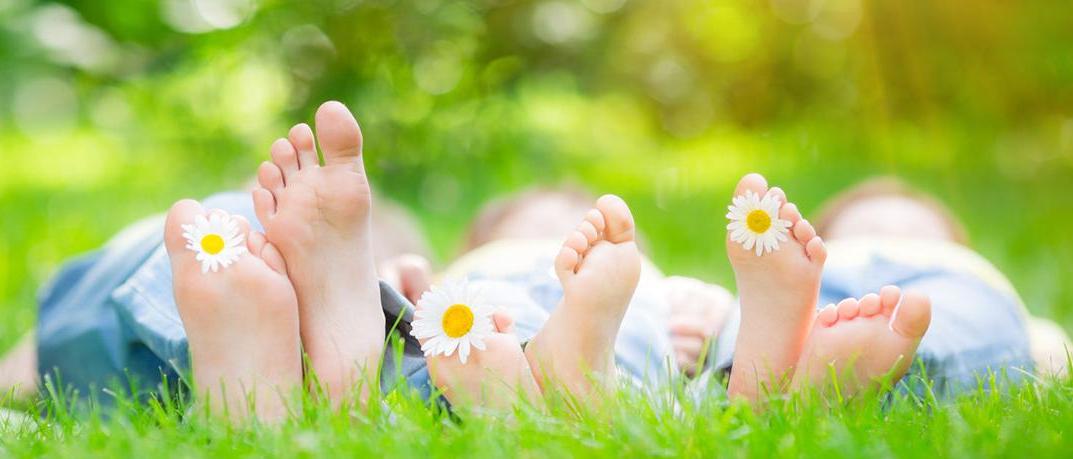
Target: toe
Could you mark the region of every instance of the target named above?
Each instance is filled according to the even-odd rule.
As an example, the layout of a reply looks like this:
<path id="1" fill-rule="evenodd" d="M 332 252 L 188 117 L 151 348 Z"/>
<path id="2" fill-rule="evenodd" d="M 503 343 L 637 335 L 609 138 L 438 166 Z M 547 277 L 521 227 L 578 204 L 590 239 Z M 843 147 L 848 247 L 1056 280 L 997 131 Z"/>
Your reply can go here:
<path id="1" fill-rule="evenodd" d="M 613 195 L 604 195 L 598 199 L 596 207 L 603 216 L 605 223 L 604 238 L 610 242 L 615 243 L 622 243 L 634 240 L 635 229 L 634 220 L 628 206 L 620 197 Z"/>
<path id="2" fill-rule="evenodd" d="M 560 280 L 561 281 L 565 281 L 569 276 L 573 275 L 580 260 L 578 252 L 567 245 L 565 243 L 556 257 L 554 263 L 556 273 Z"/>
<path id="3" fill-rule="evenodd" d="M 298 171 L 299 167 L 295 147 L 286 139 L 278 139 L 271 145 L 270 153 L 272 160 L 282 173 L 284 183 L 286 184 L 293 176 Z"/>
<path id="4" fill-rule="evenodd" d="M 267 241 L 263 233 L 257 231 L 249 233 L 247 241 L 247 248 L 251 254 L 259 256 Z"/>
<path id="5" fill-rule="evenodd" d="M 870 317 L 878 314 L 881 310 L 880 298 L 878 294 L 872 293 L 862 297 L 859 303 L 860 315 L 863 317 Z"/>
<path id="6" fill-rule="evenodd" d="M 812 262 L 821 265 L 825 263 L 828 253 L 825 245 L 821 237 L 815 235 L 806 245 L 806 253 Z"/>
<path id="7" fill-rule="evenodd" d="M 901 291 L 898 287 L 891 285 L 883 287 L 880 291 L 881 307 L 881 313 L 889 316 L 892 315 L 901 298 Z"/>
<path id="8" fill-rule="evenodd" d="M 830 326 L 835 324 L 838 320 L 838 308 L 833 304 L 829 304 L 819 311 L 816 321 L 825 326 Z"/>
<path id="9" fill-rule="evenodd" d="M 277 165 L 271 162 L 266 161 L 261 164 L 258 170 L 258 182 L 261 187 L 277 195 L 284 191 L 284 182 L 283 173 Z"/>
<path id="10" fill-rule="evenodd" d="M 264 225 L 276 214 L 276 204 L 274 194 L 263 188 L 257 188 L 252 191 L 252 198 L 256 215 L 261 224 Z"/>
<path id="11" fill-rule="evenodd" d="M 794 238 L 802 244 L 806 244 L 816 236 L 816 232 L 813 226 L 806 220 L 800 219 L 793 227 Z"/>
<path id="12" fill-rule="evenodd" d="M 319 166 L 319 160 L 317 155 L 314 136 L 311 128 L 306 123 L 301 123 L 291 128 L 288 134 L 288 139 L 297 154 L 299 165 L 302 168 Z"/>
<path id="13" fill-rule="evenodd" d="M 599 234 L 595 227 L 588 221 L 584 221 L 578 226 L 577 230 L 585 236 L 589 245 L 595 243 L 599 235 Z"/>
<path id="14" fill-rule="evenodd" d="M 918 339 L 922 338 L 930 325 L 931 315 L 931 305 L 930 300 L 927 296 L 914 292 L 906 292 L 891 321 L 891 329 L 905 337 L 913 339 Z"/>
<path id="15" fill-rule="evenodd" d="M 498 310 L 493 313 L 492 318 L 497 332 L 502 333 L 513 333 L 514 319 L 507 311 Z"/>
<path id="16" fill-rule="evenodd" d="M 837 307 L 839 320 L 850 320 L 857 317 L 859 313 L 859 304 L 857 300 L 852 298 L 847 298 L 839 303 Z"/>
<path id="17" fill-rule="evenodd" d="M 794 203 L 784 203 L 781 208 L 779 212 L 779 218 L 789 221 L 792 225 L 796 225 L 802 218 L 800 211 Z"/>
<path id="18" fill-rule="evenodd" d="M 272 269 L 281 274 L 287 275 L 286 264 L 282 255 L 276 247 L 269 242 L 266 242 L 260 252 L 260 258 Z"/>
<path id="19" fill-rule="evenodd" d="M 345 164 L 354 165 L 357 171 L 361 169 L 362 135 L 358 123 L 346 106 L 339 102 L 329 101 L 320 106 L 316 114 L 316 122 L 318 138 L 325 157 L 325 165 L 332 165 Z"/>
<path id="20" fill-rule="evenodd" d="M 165 229 L 165 245 L 170 257 L 175 260 L 177 255 L 184 253 L 189 253 L 189 259 L 194 262 L 194 253 L 185 250 L 187 242 L 183 234 L 187 231 L 183 227 L 193 224 L 197 218 L 204 218 L 205 213 L 204 209 L 199 202 L 193 200 L 185 199 L 174 204 L 169 211 L 166 218 Z"/>
<path id="21" fill-rule="evenodd" d="M 580 254 L 585 253 L 589 247 L 589 243 L 584 234 L 579 231 L 573 231 L 567 238 L 564 243 L 564 246 L 568 247 Z"/>
<path id="22" fill-rule="evenodd" d="M 739 182 L 736 187 L 734 194 L 735 197 L 744 195 L 747 191 L 751 191 L 760 196 L 765 195 L 768 189 L 768 185 L 766 180 L 762 175 L 755 173 L 751 173 L 744 176 Z"/>
<path id="23" fill-rule="evenodd" d="M 768 194 L 778 199 L 780 203 L 787 204 L 788 203 L 785 191 L 779 187 L 776 186 L 769 189 Z"/>
<path id="24" fill-rule="evenodd" d="M 602 233 L 605 229 L 606 225 L 603 215 L 599 210 L 595 209 L 590 209 L 587 213 L 585 217 L 585 221 L 589 222 L 596 230 L 598 233 Z"/>

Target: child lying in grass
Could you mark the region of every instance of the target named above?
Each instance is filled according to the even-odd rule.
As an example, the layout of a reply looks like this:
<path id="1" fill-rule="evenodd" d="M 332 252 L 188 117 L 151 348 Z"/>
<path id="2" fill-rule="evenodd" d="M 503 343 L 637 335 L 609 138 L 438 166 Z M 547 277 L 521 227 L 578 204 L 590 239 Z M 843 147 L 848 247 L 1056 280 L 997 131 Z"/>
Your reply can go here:
<path id="1" fill-rule="evenodd" d="M 354 118 L 341 103 L 327 102 L 317 111 L 317 136 L 303 123 L 271 146 L 271 162 L 262 163 L 252 201 L 233 193 L 174 204 L 163 224 L 151 220 L 122 233 L 99 254 L 70 264 L 43 293 L 36 346 L 23 345 L 4 361 L 0 388 L 36 386 L 37 374 L 58 374 L 59 382 L 87 391 L 130 376 L 154 387 L 161 375 L 191 374 L 198 396 L 215 412 L 241 419 L 252 397 L 257 417 L 268 420 L 285 416 L 288 397 L 313 385 L 303 368 L 303 352 L 323 394 L 336 405 L 355 398 L 360 405 L 401 376 L 416 388 L 427 390 L 429 379 L 454 403 L 507 404 L 523 393 L 535 400 L 552 388 L 582 397 L 622 375 L 648 385 L 658 383 L 667 362 L 695 363 L 707 338 L 720 342 L 708 364 L 712 371 L 729 371 L 729 395 L 757 400 L 763 388 L 775 391 L 830 384 L 828 367 L 849 375 L 838 380 L 843 395 L 873 387 L 882 375 L 902 379 L 918 349 L 930 376 L 954 391 L 988 369 L 1033 368 L 1023 312 L 1013 292 L 974 270 L 980 259 L 950 242 L 917 237 L 936 229 L 922 213 L 855 222 L 852 206 L 832 220 L 830 231 L 848 243 L 828 247 L 781 191 L 754 174 L 742 178 L 735 193 L 777 203 L 767 214 L 737 213 L 742 225 L 728 235 L 727 249 L 736 274 L 741 308 L 730 308 L 715 286 L 664 276 L 638 252 L 633 218 L 625 202 L 611 195 L 581 207 L 576 199 L 552 193 L 492 209 L 476 220 L 471 251 L 446 270 L 445 278 L 468 278 L 497 308 L 489 331 L 464 365 L 455 353 L 420 356 L 411 343 L 401 363 L 385 357 L 385 335 L 399 317 L 405 339 L 414 320 L 399 290 L 414 300 L 428 287 L 427 264 L 410 256 L 399 258 L 380 269 L 396 288 L 377 282 L 371 214 L 372 199 L 361 157 L 361 134 Z M 779 249 L 758 255 L 742 227 L 761 235 L 785 229 Z M 961 264 L 953 269 L 912 260 L 911 253 L 950 253 Z M 447 334 L 467 334 L 474 326 L 472 310 L 462 323 Z M 816 311 L 833 296 L 856 298 Z M 325 163 L 320 165 L 315 144 L 319 144 Z M 567 233 L 566 242 L 549 239 Z"/>

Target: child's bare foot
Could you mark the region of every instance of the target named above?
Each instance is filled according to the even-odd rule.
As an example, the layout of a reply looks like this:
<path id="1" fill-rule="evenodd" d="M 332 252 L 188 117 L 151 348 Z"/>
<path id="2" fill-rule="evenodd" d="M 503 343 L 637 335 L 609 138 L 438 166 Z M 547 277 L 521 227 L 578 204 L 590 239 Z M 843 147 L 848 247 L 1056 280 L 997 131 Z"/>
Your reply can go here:
<path id="1" fill-rule="evenodd" d="M 175 204 L 168 214 L 165 232 L 165 242 L 172 265 L 175 298 L 188 340 L 195 384 L 200 396 L 205 395 L 213 413 L 241 421 L 250 412 L 247 402 L 252 400 L 254 411 L 260 420 L 275 420 L 287 415 L 286 397 L 300 390 L 302 379 L 297 301 L 282 255 L 259 233 L 249 232 L 248 223 L 240 217 L 235 217 L 239 234 L 245 237 L 244 246 L 248 251 L 228 266 L 216 272 L 204 272 L 194 252 L 188 249 L 183 226 L 194 223 L 196 218 L 210 215 L 196 201 L 184 200 Z M 217 210 L 221 217 L 227 214 Z"/>
<path id="2" fill-rule="evenodd" d="M 437 354 L 426 358 L 431 380 L 454 406 L 477 406 L 501 410 L 510 409 L 519 399 L 519 394 L 532 403 L 540 399 L 540 392 L 529 364 L 516 335 L 513 334 L 513 319 L 505 313 L 497 312 L 492 315 L 496 332 L 483 339 L 485 349 L 471 353 L 466 363 L 462 364 L 457 355 L 445 356 Z"/>
<path id="3" fill-rule="evenodd" d="M 788 382 L 814 318 L 823 265 L 827 255 L 825 246 L 811 225 L 803 219 L 794 204 L 786 202 L 785 195 L 779 188 L 768 189 L 766 180 L 758 174 L 748 174 L 740 181 L 734 195 L 741 196 L 750 190 L 762 197 L 770 193 L 784 203 L 778 217 L 791 223 L 789 238 L 779 250 L 758 256 L 752 248 L 747 249 L 727 236 L 727 252 L 734 270 L 741 304 L 741 323 L 728 390 L 729 395 L 755 400 L 760 394 L 762 386 L 771 389 L 781 389 L 781 385 Z"/>
<path id="4" fill-rule="evenodd" d="M 327 102 L 318 109 L 316 116 L 318 137 L 325 164 L 320 166 L 312 130 L 303 123 L 292 128 L 288 139 L 278 139 L 271 147 L 272 162 L 262 164 L 258 176 L 260 187 L 253 194 L 257 216 L 266 229 L 267 239 L 278 247 L 288 265 L 290 276 L 298 297 L 302 341 L 316 375 L 334 404 L 340 402 L 356 384 L 362 384 L 362 401 L 368 396 L 369 385 L 378 381 L 375 374 L 383 349 L 385 320 L 380 301 L 379 288 L 372 253 L 370 226 L 371 193 L 361 158 L 362 138 L 357 122 L 345 106 L 337 102 Z"/>
<path id="5" fill-rule="evenodd" d="M 526 347 L 525 353 L 542 389 L 547 390 L 549 383 L 561 384 L 570 394 L 583 395 L 591 389 L 589 374 L 599 379 L 614 374 L 614 345 L 621 322 L 639 280 L 641 260 L 634 238 L 634 221 L 626 202 L 614 195 L 605 195 L 597 201 L 596 208 L 589 211 L 584 220 L 566 240 L 555 262 L 555 269 L 565 292 L 562 302 L 552 313 L 542 329 Z"/>
<path id="6" fill-rule="evenodd" d="M 895 286 L 886 286 L 878 294 L 869 294 L 859 300 L 849 299 L 823 309 L 818 315 L 812 331 L 806 343 L 793 379 L 793 387 L 798 388 L 810 385 L 822 388 L 833 382 L 831 370 L 834 370 L 840 395 L 846 397 L 863 390 L 873 389 L 887 377 L 891 383 L 898 381 L 908 370 L 918 345 L 931 321 L 931 301 L 925 296 L 909 292 L 904 294 Z"/>

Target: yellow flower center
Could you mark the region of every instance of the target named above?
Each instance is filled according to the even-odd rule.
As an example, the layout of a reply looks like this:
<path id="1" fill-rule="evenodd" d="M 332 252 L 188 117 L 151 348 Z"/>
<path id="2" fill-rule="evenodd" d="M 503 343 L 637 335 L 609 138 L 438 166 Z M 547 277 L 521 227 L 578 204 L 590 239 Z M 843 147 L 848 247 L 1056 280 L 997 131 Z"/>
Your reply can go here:
<path id="1" fill-rule="evenodd" d="M 211 255 L 219 254 L 225 248 L 225 242 L 221 236 L 214 234 L 210 234 L 203 237 L 201 241 L 201 248 L 207 253 Z"/>
<path id="2" fill-rule="evenodd" d="M 746 218 L 746 225 L 753 233 L 764 233 L 772 226 L 772 220 L 769 214 L 762 210 L 758 209 L 750 212 Z"/>
<path id="3" fill-rule="evenodd" d="M 466 304 L 455 304 L 447 308 L 443 315 L 442 322 L 443 329 L 447 336 L 453 338 L 459 338 L 467 334 L 472 328 L 474 321 L 474 316 L 472 311 Z"/>

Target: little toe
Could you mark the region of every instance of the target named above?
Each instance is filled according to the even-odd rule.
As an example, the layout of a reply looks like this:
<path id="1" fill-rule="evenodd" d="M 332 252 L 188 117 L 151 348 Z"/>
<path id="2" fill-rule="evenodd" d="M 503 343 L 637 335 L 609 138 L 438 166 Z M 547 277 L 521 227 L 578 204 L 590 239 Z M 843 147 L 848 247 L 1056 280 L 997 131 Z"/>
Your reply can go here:
<path id="1" fill-rule="evenodd" d="M 288 134 L 288 139 L 291 144 L 293 149 L 297 152 L 297 157 L 301 168 L 320 166 L 317 154 L 313 132 L 309 125 L 301 123 L 292 127 Z"/>
<path id="2" fill-rule="evenodd" d="M 818 312 L 816 320 L 821 324 L 825 326 L 830 326 L 835 324 L 839 318 L 838 308 L 833 304 L 829 304 Z"/>
<path id="3" fill-rule="evenodd" d="M 291 142 L 286 139 L 277 139 L 272 145 L 270 149 L 270 154 L 273 161 L 282 173 L 284 185 L 288 182 L 299 169 L 297 154 L 294 147 Z"/>
<path id="4" fill-rule="evenodd" d="M 870 293 L 861 298 L 860 303 L 859 301 L 860 316 L 865 317 L 870 317 L 878 314 L 881 310 L 881 303 L 879 295 L 874 293 Z"/>
<path id="5" fill-rule="evenodd" d="M 881 300 L 881 312 L 886 315 L 892 315 L 902 296 L 901 291 L 897 286 L 890 285 L 881 288 L 879 296 Z"/>
<path id="6" fill-rule="evenodd" d="M 914 292 L 906 292 L 891 321 L 890 327 L 897 333 L 907 338 L 914 339 L 922 338 L 930 325 L 931 315 L 931 306 L 930 299 L 922 294 Z"/>
<path id="7" fill-rule="evenodd" d="M 604 238 L 610 242 L 615 243 L 622 243 L 634 240 L 635 230 L 634 219 L 628 206 L 620 197 L 613 195 L 604 195 L 598 199 L 596 207 L 603 216 L 605 223 Z"/>
<path id="8" fill-rule="evenodd" d="M 580 260 L 580 257 L 577 251 L 565 244 L 564 244 L 554 261 L 556 273 L 560 280 L 564 280 L 569 276 L 573 274 Z"/>
<path id="9" fill-rule="evenodd" d="M 806 220 L 800 219 L 793 227 L 793 234 L 796 240 L 802 244 L 806 244 L 816 236 L 816 232 L 813 226 Z"/>
<path id="10" fill-rule="evenodd" d="M 514 319 L 507 311 L 497 310 L 492 314 L 493 323 L 498 333 L 513 333 Z"/>
<path id="11" fill-rule="evenodd" d="M 257 175 L 259 185 L 263 188 L 277 195 L 283 192 L 285 186 L 283 174 L 279 167 L 272 162 L 265 161 L 259 166 Z"/>
<path id="12" fill-rule="evenodd" d="M 362 169 L 360 158 L 363 141 L 359 125 L 350 111 L 342 103 L 335 101 L 329 101 L 320 106 L 315 115 L 318 138 L 324 154 L 326 165 L 333 165 L 346 164 L 353 165 L 357 171 Z"/>
<path id="13" fill-rule="evenodd" d="M 859 303 L 856 299 L 848 298 L 839 303 L 837 307 L 839 320 L 850 320 L 857 317 L 859 313 Z"/>

